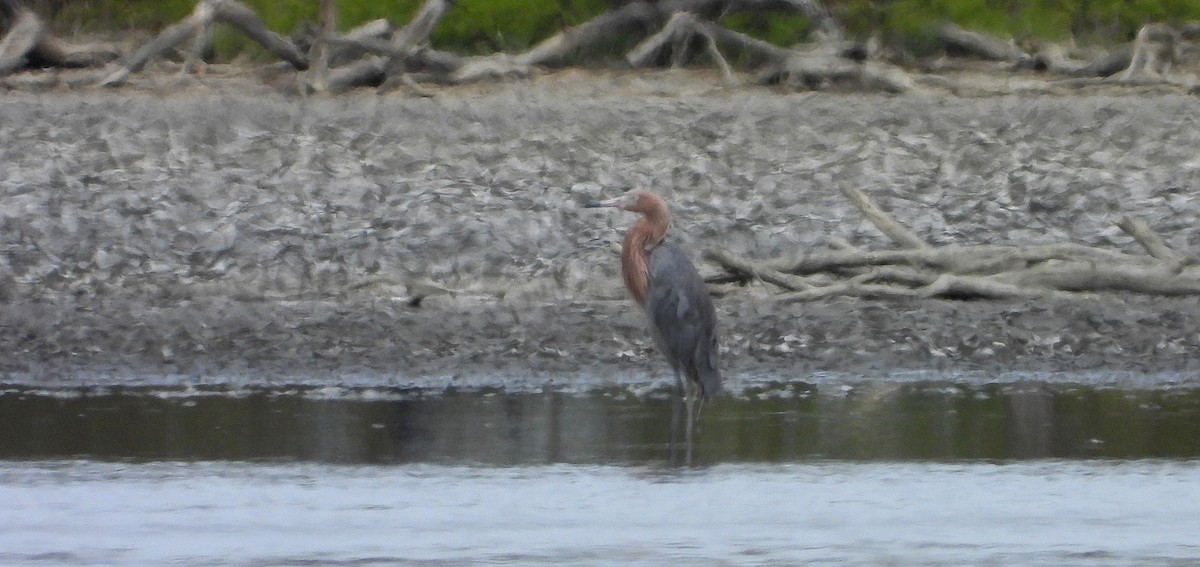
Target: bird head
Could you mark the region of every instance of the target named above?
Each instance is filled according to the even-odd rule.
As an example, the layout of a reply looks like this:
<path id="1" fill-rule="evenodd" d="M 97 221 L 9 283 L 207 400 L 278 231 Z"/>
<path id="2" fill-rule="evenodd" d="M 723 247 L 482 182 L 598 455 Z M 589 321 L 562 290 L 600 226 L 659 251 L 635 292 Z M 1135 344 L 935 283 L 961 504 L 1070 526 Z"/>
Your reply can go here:
<path id="1" fill-rule="evenodd" d="M 635 190 L 616 198 L 584 204 L 584 208 L 593 208 L 610 207 L 632 212 L 636 212 L 645 214 L 660 210 L 666 212 L 666 204 L 660 197 L 647 191 Z"/>

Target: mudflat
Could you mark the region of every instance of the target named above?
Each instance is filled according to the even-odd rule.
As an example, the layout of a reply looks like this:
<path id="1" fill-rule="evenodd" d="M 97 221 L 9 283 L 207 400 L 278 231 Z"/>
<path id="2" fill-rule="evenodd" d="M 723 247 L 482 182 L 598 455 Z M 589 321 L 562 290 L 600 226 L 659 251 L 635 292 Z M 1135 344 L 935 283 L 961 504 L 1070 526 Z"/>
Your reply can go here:
<path id="1" fill-rule="evenodd" d="M 167 91 L 8 92 L 0 104 L 0 381 L 20 386 L 48 387 L 204 384 L 219 387 L 300 385 L 526 387 L 623 384 L 665 386 L 673 380 L 621 285 L 616 247 L 632 215 L 579 208 L 582 203 L 637 187 L 657 191 L 673 206 L 673 237 L 690 250 L 705 276 L 720 272 L 699 253 L 711 246 L 754 259 L 793 258 L 843 242 L 866 249 L 893 247 L 838 191 L 838 183 L 858 187 L 930 244 L 1032 244 L 1072 242 L 1142 253 L 1114 223 L 1126 214 L 1142 217 L 1180 254 L 1192 254 L 1200 242 L 1196 190 L 1200 180 L 1200 97 L 1177 94 L 1006 95 L 1002 96 L 799 94 L 763 88 L 719 89 L 710 75 L 681 72 L 591 74 L 569 71 L 517 82 L 447 89 L 427 98 L 363 93 L 304 98 L 262 89 L 215 88 L 200 82 Z M 813 381 L 825 376 L 892 377 L 912 373 L 1000 376 L 1061 373 L 1195 383 L 1200 364 L 1200 298 L 1107 293 L 1069 298 L 1005 301 L 833 299 L 781 304 L 768 284 L 755 284 L 717 297 L 724 371 L 734 386 L 762 381 Z"/>

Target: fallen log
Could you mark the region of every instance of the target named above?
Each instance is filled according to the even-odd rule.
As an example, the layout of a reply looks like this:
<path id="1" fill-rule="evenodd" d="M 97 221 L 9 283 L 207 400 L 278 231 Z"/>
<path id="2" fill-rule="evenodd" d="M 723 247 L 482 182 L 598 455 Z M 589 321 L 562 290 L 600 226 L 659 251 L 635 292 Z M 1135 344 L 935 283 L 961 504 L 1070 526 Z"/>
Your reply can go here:
<path id="1" fill-rule="evenodd" d="M 989 61 L 994 61 L 1012 64 L 1012 70 L 1033 70 L 1079 78 L 1096 78 L 1109 77 L 1128 69 L 1133 61 L 1135 44 L 1118 45 L 1099 56 L 1089 60 L 1073 59 L 1062 45 L 1044 44 L 1031 56 L 1013 43 L 978 31 L 968 30 L 951 23 L 947 23 L 938 28 L 938 38 L 950 52 Z"/>
<path id="2" fill-rule="evenodd" d="M 744 81 L 731 62 L 752 70 L 750 83 L 779 84 L 810 89 L 840 88 L 888 92 L 907 92 L 919 84 L 953 92 L 994 92 L 995 86 L 980 87 L 947 76 L 913 75 L 899 67 L 867 59 L 877 50 L 846 40 L 843 29 L 818 0 L 633 0 L 576 26 L 567 27 L 524 52 L 466 57 L 432 48 L 429 39 L 456 0 L 426 0 L 409 25 L 396 28 L 379 19 L 337 36 L 334 0 L 320 0 L 321 25 L 292 40 L 267 29 L 260 16 L 240 0 L 197 0 L 194 11 L 144 44 L 121 63 L 105 69 L 99 84 L 116 86 L 143 69 L 147 62 L 177 49 L 185 53 L 183 73 L 192 73 L 209 42 L 213 25 L 225 24 L 254 40 L 296 71 L 315 68 L 298 82 L 310 90 L 336 92 L 363 85 L 381 86 L 404 85 L 421 92 L 418 81 L 461 83 L 496 77 L 527 77 L 536 67 L 558 65 L 584 50 L 649 34 L 626 57 L 634 68 L 663 64 L 669 58 L 676 66 L 685 63 L 692 51 L 703 51 L 717 67 L 726 85 Z M 1012 42 L 946 23 L 937 32 L 948 51 L 1010 64 L 1009 69 L 1034 69 L 1070 78 L 1032 85 L 1027 80 L 1012 88 L 1057 92 L 1069 88 L 1112 85 L 1196 90 L 1190 83 L 1169 78 L 1170 66 L 1186 57 L 1200 58 L 1200 47 L 1189 42 L 1200 35 L 1200 25 L 1183 26 L 1178 31 L 1161 24 L 1145 25 L 1134 46 L 1121 46 L 1094 60 L 1079 59 L 1058 45 L 1047 45 L 1031 56 Z M 0 17 L 9 27 L 0 42 L 0 76 L 31 65 L 68 66 L 99 66 L 119 58 L 119 50 L 100 44 L 73 45 L 54 37 L 22 0 L 0 0 Z M 721 17 L 737 12 L 772 13 L 784 11 L 806 16 L 814 42 L 783 48 L 719 25 Z M 1123 70 L 1122 80 L 1104 79 Z"/>
<path id="3" fill-rule="evenodd" d="M 1017 286 L 983 278 L 958 276 L 942 274 L 926 284 L 914 287 L 880 284 L 861 283 L 852 281 L 779 294 L 775 299 L 781 302 L 802 302 L 842 296 L 883 299 L 894 298 L 917 298 L 921 299 L 936 298 L 989 299 L 997 300 L 1008 299 L 1029 299 L 1063 295 L 1053 290 Z"/>
<path id="4" fill-rule="evenodd" d="M 52 34 L 48 33 L 43 35 L 33 53 L 35 60 L 54 67 L 78 68 L 85 67 L 99 67 L 121 58 L 121 49 L 113 44 L 103 42 L 73 43 L 65 41 Z"/>
<path id="5" fill-rule="evenodd" d="M 759 264 L 735 256 L 727 252 L 716 249 L 709 249 L 704 252 L 706 258 L 719 264 L 731 271 L 746 277 L 760 280 L 774 284 L 784 289 L 793 291 L 810 289 L 817 286 L 807 281 L 804 277 L 785 273 L 764 265 Z"/>
<path id="6" fill-rule="evenodd" d="M 1200 280 L 1192 275 L 1177 274 L 1165 266 L 1148 267 L 1107 263 L 1083 262 L 1065 262 L 1037 267 L 1010 273 L 996 275 L 999 280 L 1026 287 L 1037 287 L 1076 292 L 1128 292 L 1155 295 L 1200 295 Z"/>
<path id="7" fill-rule="evenodd" d="M 42 20 L 20 0 L 0 0 L 0 16 L 9 22 L 8 32 L 0 42 L 0 78 L 30 65 L 57 67 L 87 67 L 103 65 L 118 58 L 121 52 L 115 45 L 98 42 L 79 44 L 64 41 L 50 32 Z"/>
<path id="8" fill-rule="evenodd" d="M 1028 58 L 1027 54 L 1013 44 L 983 33 L 965 29 L 953 23 L 946 23 L 938 28 L 938 37 L 950 50 L 957 50 L 986 60 L 1016 63 Z"/>
<path id="9" fill-rule="evenodd" d="M 1195 263 L 1176 254 L 1143 220 L 1127 216 L 1117 224 L 1143 246 L 1149 255 L 1139 255 L 1069 243 L 1022 246 L 1010 245 L 930 246 L 888 216 L 865 195 L 856 190 L 843 188 L 843 193 L 902 249 L 870 251 L 841 246 L 835 250 L 811 252 L 796 260 L 767 262 L 748 260 L 718 249 L 706 250 L 705 258 L 723 267 L 727 273 L 708 280 L 726 283 L 755 280 L 775 285 L 784 291 L 776 297 L 781 301 L 811 301 L 832 296 L 982 299 L 1016 299 L 1114 292 L 1175 296 L 1180 295 L 1200 295 L 1200 270 L 1192 269 Z"/>
<path id="10" fill-rule="evenodd" d="M 364 23 L 341 34 L 337 33 L 336 28 L 324 33 L 322 23 L 307 25 L 291 39 L 301 51 L 312 52 L 321 33 L 329 34 L 325 37 L 328 67 L 336 67 L 350 64 L 366 55 L 375 54 L 383 54 L 386 50 L 387 41 L 395 29 L 387 19 L 377 19 Z M 311 54 L 309 61 L 313 61 Z"/>
<path id="11" fill-rule="evenodd" d="M 368 84 L 383 84 L 393 77 L 393 81 L 400 81 L 399 76 L 405 75 L 414 64 L 419 64 L 429 38 L 436 26 L 454 4 L 453 0 L 427 0 L 410 23 L 396 30 L 387 41 L 367 39 L 354 42 L 373 54 L 343 67 L 331 69 L 328 74 L 326 87 L 333 93 Z M 341 43 L 351 43 L 347 40 Z"/>
<path id="12" fill-rule="evenodd" d="M 1009 245 L 952 245 L 914 249 L 864 251 L 858 250 L 814 251 L 796 260 L 765 263 L 765 268 L 788 273 L 804 275 L 874 266 L 896 265 L 919 266 L 956 274 L 985 274 L 1043 263 L 1048 261 L 1081 259 L 1094 262 L 1115 261 L 1130 261 L 1152 266 L 1153 258 L 1131 257 L 1119 252 L 1094 248 L 1072 243 L 1021 246 Z"/>
<path id="13" fill-rule="evenodd" d="M 170 26 L 165 29 L 149 42 L 129 56 L 121 67 L 113 71 L 101 80 L 99 84 L 103 86 L 111 86 L 123 83 L 128 76 L 143 69 L 150 59 L 178 46 L 189 38 L 201 32 L 211 15 L 209 11 L 202 9 L 207 7 L 207 1 L 202 1 L 195 11 L 186 19 Z"/>
<path id="14" fill-rule="evenodd" d="M 667 0 L 660 2 L 635 1 L 595 17 L 580 25 L 568 28 L 539 43 L 524 53 L 513 55 L 503 53 L 486 56 L 463 58 L 460 62 L 460 66 L 448 75 L 449 80 L 456 83 L 476 81 L 484 78 L 530 75 L 534 66 L 558 63 L 584 47 L 611 42 L 615 38 L 626 37 L 642 30 L 663 25 L 672 14 L 687 11 L 714 15 L 722 10 L 731 9 L 735 3 L 728 0 Z"/>
<path id="15" fill-rule="evenodd" d="M 268 29 L 262 19 L 250 8 L 241 2 L 234 0 L 201 0 L 212 2 L 214 6 L 214 21 L 229 25 L 242 33 L 281 59 L 289 63 L 299 71 L 306 70 L 309 64 L 306 55 L 285 37 Z"/>
<path id="16" fill-rule="evenodd" d="M 1056 292 L 1125 292 L 1155 295 L 1200 295 L 1200 280 L 1194 272 L 1180 272 L 1168 265 L 1149 265 L 1136 256 L 1118 255 L 1121 262 L 1089 260 L 1060 260 L 975 273 L 954 271 L 934 262 L 926 263 L 914 262 L 912 270 L 908 264 L 886 262 L 914 256 L 912 249 L 897 256 L 886 251 L 863 252 L 842 261 L 822 261 L 803 263 L 804 272 L 794 273 L 779 270 L 769 263 L 755 263 L 719 250 L 708 250 L 705 257 L 726 269 L 729 274 L 771 283 L 791 292 L 803 292 L 784 296 L 792 300 L 826 297 L 832 295 L 852 295 L 929 297 L 939 295 L 951 295 L 969 298 L 993 298 L 1040 297 Z M 833 283 L 815 283 L 813 279 L 803 277 L 821 274 L 835 275 Z M 972 247 L 958 247 L 970 254 L 979 253 Z M 1022 247 L 1011 247 L 1019 252 L 1027 252 Z"/>
<path id="17" fill-rule="evenodd" d="M 691 37 L 698 36 L 704 39 L 709 47 L 708 51 L 721 70 L 726 82 L 732 82 L 732 72 L 717 46 L 723 45 L 766 62 L 763 69 L 757 75 L 754 82 L 759 84 L 782 83 L 819 89 L 831 84 L 849 84 L 860 90 L 879 90 L 887 92 L 903 92 L 911 89 L 913 84 L 907 74 L 898 68 L 885 64 L 860 61 L 843 56 L 844 44 L 820 44 L 806 49 L 786 49 L 729 29 L 688 12 L 678 12 L 672 16 L 662 31 L 649 37 L 628 53 L 627 60 L 632 67 L 644 67 L 656 60 L 661 52 L 669 46 L 685 45 Z"/>
<path id="18" fill-rule="evenodd" d="M 190 38 L 195 40 L 184 70 L 189 70 L 208 41 L 211 26 L 215 23 L 224 23 L 236 29 L 297 69 L 304 70 L 308 67 L 307 57 L 296 45 L 286 38 L 268 29 L 263 21 L 251 8 L 236 0 L 200 0 L 195 9 L 187 18 L 170 26 L 128 58 L 119 68 L 107 74 L 99 83 L 103 86 L 111 86 L 123 83 L 128 76 L 141 70 L 149 60 L 177 47 Z"/>
<path id="19" fill-rule="evenodd" d="M 781 65 L 791 55 L 791 51 L 731 30 L 701 19 L 691 12 L 683 11 L 674 14 L 659 32 L 648 37 L 627 54 L 626 59 L 632 67 L 646 67 L 657 59 L 662 51 L 668 47 L 686 42 L 693 35 L 700 35 L 715 43 L 723 43 L 741 51 L 752 53 L 774 65 Z"/>
<path id="20" fill-rule="evenodd" d="M 1083 77 L 1108 77 L 1114 75 L 1127 68 L 1132 59 L 1132 44 L 1127 44 L 1114 48 L 1104 55 L 1093 60 L 1072 75 Z"/>
<path id="21" fill-rule="evenodd" d="M 817 0 L 664 0 L 659 2 L 635 1 L 604 13 L 577 26 L 567 28 L 519 54 L 500 53 L 482 56 L 460 57 L 430 49 L 426 44 L 429 33 L 453 2 L 440 0 L 428 0 L 413 23 L 424 22 L 420 25 L 410 24 L 412 31 L 402 38 L 394 37 L 388 42 L 361 42 L 362 46 L 377 55 L 332 73 L 329 82 L 331 91 L 362 85 L 392 82 L 417 67 L 433 72 L 431 79 L 451 83 L 462 83 L 500 77 L 526 77 L 537 67 L 558 64 L 584 48 L 593 47 L 664 25 L 672 28 L 667 33 L 659 32 L 654 37 L 670 41 L 675 36 L 692 34 L 684 31 L 675 34 L 682 27 L 681 14 L 709 17 L 740 11 L 792 11 L 804 14 L 812 21 L 820 36 L 838 42 L 845 35 L 838 24 Z M 707 33 L 706 49 L 719 67 L 727 82 L 733 83 L 733 69 L 718 51 L 719 34 Z M 861 68 L 844 66 L 828 72 L 830 76 L 859 78 L 865 74 Z M 629 58 L 639 67 L 649 63 L 635 55 Z M 725 41 L 742 41 L 727 35 Z"/>

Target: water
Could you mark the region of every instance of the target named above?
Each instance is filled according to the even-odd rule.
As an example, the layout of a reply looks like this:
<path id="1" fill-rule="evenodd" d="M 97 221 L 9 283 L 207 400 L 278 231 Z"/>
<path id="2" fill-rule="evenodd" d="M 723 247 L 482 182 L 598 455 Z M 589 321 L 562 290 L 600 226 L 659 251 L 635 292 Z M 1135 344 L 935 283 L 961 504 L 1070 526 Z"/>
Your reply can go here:
<path id="1" fill-rule="evenodd" d="M 550 391 L 505 394 L 496 388 L 437 395 L 414 395 L 401 391 L 323 387 L 288 391 L 198 392 L 191 390 L 112 388 L 87 393 L 44 392 L 15 388 L 0 396 L 0 459 L 74 458 L 160 460 L 233 460 L 278 459 L 343 463 L 420 463 L 512 465 L 567 463 L 640 465 L 660 463 L 668 458 L 670 403 L 665 395 L 614 390 L 573 395 Z M 781 384 L 762 387 L 703 408 L 696 452 L 700 464 L 789 462 L 812 459 L 872 460 L 1086 458 L 1200 458 L 1200 388 L 1130 389 L 1036 382 L 979 385 L 935 382 L 877 382 L 848 385 Z"/>
<path id="2" fill-rule="evenodd" d="M 382 565 L 389 564 L 638 565 L 696 564 L 762 565 L 831 564 L 1192 565 L 1200 555 L 1200 463 L 1187 461 L 964 463 L 823 461 L 767 465 L 734 464 L 683 472 L 642 466 L 554 465 L 495 467 L 396 465 L 263 464 L 236 462 L 166 463 L 65 462 L 8 462 L 0 468 L 0 563 L 11 565 L 228 565 Z"/>
<path id="3" fill-rule="evenodd" d="M 638 396 L 622 389 L 573 395 L 550 391 L 517 394 L 485 389 L 440 395 L 348 388 L 240 392 L 118 389 L 42 392 L 12 386 L 0 398 L 0 565 L 388 565 L 397 564 L 782 565 L 805 564 L 896 565 L 1193 565 L 1200 559 L 1200 389 L 1162 386 L 1139 389 L 1028 382 L 990 384 L 881 382 L 846 385 L 788 384 L 762 388 L 704 408 L 695 468 L 673 468 L 668 461 L 669 402 L 653 392 Z"/>

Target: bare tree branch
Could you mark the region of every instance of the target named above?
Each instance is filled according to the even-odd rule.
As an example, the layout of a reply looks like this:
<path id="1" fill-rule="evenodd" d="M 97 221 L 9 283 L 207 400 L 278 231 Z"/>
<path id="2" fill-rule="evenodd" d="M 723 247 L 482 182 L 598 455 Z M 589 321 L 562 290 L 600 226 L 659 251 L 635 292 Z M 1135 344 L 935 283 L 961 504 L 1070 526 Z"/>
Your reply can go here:
<path id="1" fill-rule="evenodd" d="M 983 245 L 931 247 L 884 214 L 860 191 L 843 187 L 843 192 L 884 232 L 905 248 L 897 250 L 863 251 L 841 243 L 836 250 L 811 252 L 797 260 L 785 262 L 755 262 L 718 250 L 706 250 L 705 258 L 722 266 L 731 277 L 709 278 L 727 283 L 754 278 L 788 290 L 777 298 L 782 301 L 808 301 L 836 295 L 883 297 L 935 297 L 1011 299 L 1057 296 L 1069 297 L 1073 293 L 1121 292 L 1160 295 L 1200 295 L 1200 270 L 1186 270 L 1190 263 L 1170 250 L 1162 239 L 1138 218 L 1126 217 L 1118 223 L 1151 253 L 1150 257 L 1068 243 L 1026 246 Z"/>
<path id="2" fill-rule="evenodd" d="M 739 258 L 725 251 L 717 249 L 709 249 L 704 252 L 706 258 L 719 264 L 728 270 L 740 273 L 746 276 L 768 282 L 788 290 L 803 290 L 815 287 L 803 277 L 781 272 L 745 259 Z"/>
<path id="3" fill-rule="evenodd" d="M 108 86 L 120 84 L 131 74 L 140 71 L 150 59 L 177 47 L 190 38 L 196 38 L 197 42 L 193 46 L 193 54 L 206 43 L 206 31 L 215 22 L 221 22 L 232 26 L 299 70 L 307 69 L 308 63 L 306 55 L 288 39 L 267 29 L 261 18 L 251 9 L 237 0 L 200 0 L 192 14 L 183 20 L 167 28 L 128 58 L 122 66 L 109 74 L 100 81 L 101 85 Z"/>
<path id="4" fill-rule="evenodd" d="M 1029 56 L 1010 42 L 1006 42 L 982 33 L 964 29 L 952 23 L 946 23 L 939 27 L 938 34 L 942 42 L 955 48 L 972 53 L 979 57 L 990 60 L 1015 63 Z"/>
<path id="5" fill-rule="evenodd" d="M 214 20 L 230 25 L 281 59 L 289 63 L 298 70 L 306 70 L 309 64 L 306 55 L 288 39 L 279 34 L 269 30 L 263 21 L 253 9 L 236 0 L 206 0 L 214 3 L 215 13 Z"/>
<path id="6" fill-rule="evenodd" d="M 1144 220 L 1133 216 L 1126 216 L 1116 223 L 1118 227 L 1136 240 L 1152 256 L 1165 262 L 1176 264 L 1182 259 L 1171 250 L 1158 234 L 1156 234 Z"/>
<path id="7" fill-rule="evenodd" d="M 329 90 L 338 91 L 360 85 L 386 81 L 390 75 L 403 75 L 424 51 L 423 46 L 428 43 L 429 36 L 446 13 L 454 4 L 454 0 L 427 0 L 409 24 L 395 31 L 385 47 L 376 42 L 363 42 L 363 45 L 372 45 L 372 49 L 376 54 L 343 67 L 331 70 L 328 79 Z"/>
<path id="8" fill-rule="evenodd" d="M 313 89 L 319 92 L 328 91 L 328 76 L 330 64 L 330 52 L 332 48 L 331 42 L 337 32 L 337 7 L 336 0 L 320 0 L 318 29 L 307 57 L 311 63 L 308 73 L 309 78 L 308 83 Z"/>
<path id="9" fill-rule="evenodd" d="M 893 220 L 885 213 L 867 196 L 857 189 L 843 184 L 838 187 L 878 229 L 902 247 L 916 249 L 927 248 L 927 244 L 909 230 Z"/>

